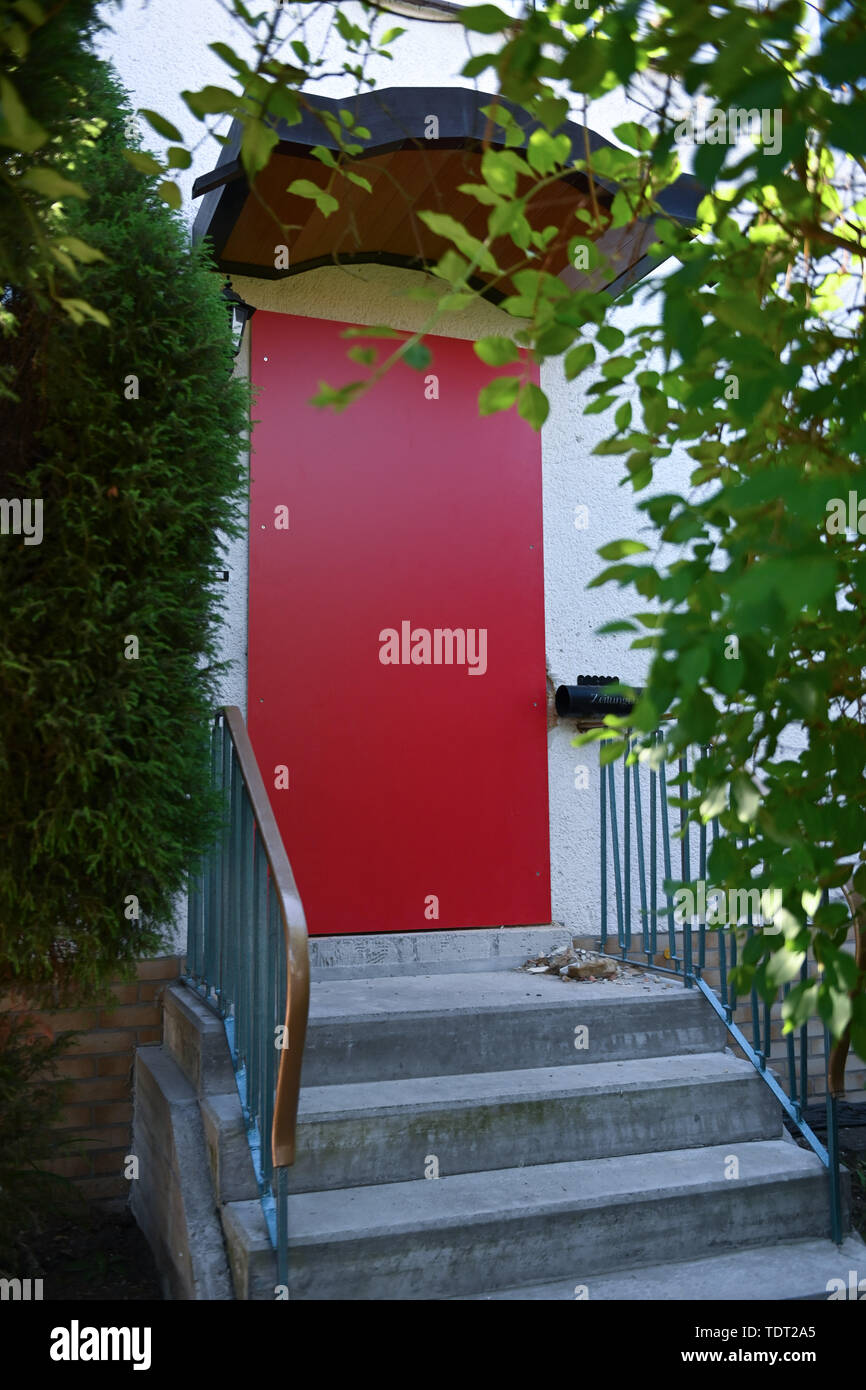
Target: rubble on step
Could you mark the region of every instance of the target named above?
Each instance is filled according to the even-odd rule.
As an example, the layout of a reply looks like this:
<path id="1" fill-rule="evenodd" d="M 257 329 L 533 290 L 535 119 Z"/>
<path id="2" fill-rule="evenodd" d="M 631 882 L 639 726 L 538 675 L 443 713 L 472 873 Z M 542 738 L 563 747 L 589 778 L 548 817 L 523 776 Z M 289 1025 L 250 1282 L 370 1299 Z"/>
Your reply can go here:
<path id="1" fill-rule="evenodd" d="M 573 944 L 565 944 L 536 957 L 531 957 L 522 968 L 526 972 L 534 974 L 554 975 L 566 982 L 581 981 L 603 981 L 632 977 L 635 973 L 635 967 Z"/>

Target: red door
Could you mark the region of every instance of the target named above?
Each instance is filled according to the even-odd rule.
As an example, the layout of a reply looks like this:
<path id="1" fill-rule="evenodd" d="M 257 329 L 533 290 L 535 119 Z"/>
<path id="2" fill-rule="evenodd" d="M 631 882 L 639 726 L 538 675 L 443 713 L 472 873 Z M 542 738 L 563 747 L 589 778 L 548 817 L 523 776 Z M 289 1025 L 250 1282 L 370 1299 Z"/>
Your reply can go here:
<path id="1" fill-rule="evenodd" d="M 514 412 L 479 418 L 477 390 L 494 375 L 463 340 L 431 338 L 433 361 L 423 373 L 401 364 L 339 416 L 308 404 L 322 380 L 336 386 L 361 374 L 346 358 L 345 324 L 258 311 L 252 321 L 252 380 L 260 390 L 254 409 L 250 534 L 248 725 L 303 900 L 311 934 L 377 932 L 549 922 L 550 918 L 540 439 Z"/>

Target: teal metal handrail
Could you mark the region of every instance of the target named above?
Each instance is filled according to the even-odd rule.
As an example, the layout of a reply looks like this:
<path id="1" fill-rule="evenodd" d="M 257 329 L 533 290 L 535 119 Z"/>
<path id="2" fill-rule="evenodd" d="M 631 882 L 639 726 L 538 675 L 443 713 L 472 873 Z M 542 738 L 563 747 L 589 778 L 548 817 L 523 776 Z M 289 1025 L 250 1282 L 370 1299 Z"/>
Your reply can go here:
<path id="1" fill-rule="evenodd" d="M 697 987 L 724 1024 L 730 1036 L 759 1073 L 787 1115 L 827 1169 L 831 1236 L 838 1245 L 843 1237 L 837 1096 L 827 1086 L 826 1105 L 827 1143 L 823 1144 L 803 1118 L 808 1099 L 808 1025 L 784 1037 L 784 1061 L 773 1057 L 772 1010 L 753 989 L 750 996 L 751 1040 L 733 1018 L 739 1002 L 728 972 L 737 964 L 737 936 L 699 920 L 696 927 L 689 918 L 677 923 L 673 895 L 664 889 L 664 881 L 673 882 L 671 844 L 674 834 L 680 839 L 680 880 L 691 883 L 692 850 L 697 851 L 698 879 L 706 882 L 708 844 L 724 833 L 715 818 L 708 824 L 687 824 L 687 811 L 680 805 L 678 826 L 672 835 L 665 760 L 627 763 L 635 743 L 628 738 L 625 757 L 600 768 L 601 952 L 648 969 L 681 978 L 685 987 Z M 718 939 L 719 990 L 711 988 L 705 979 L 708 930 Z M 696 756 L 704 756 L 707 750 L 696 750 L 691 765 L 686 755 L 678 757 L 677 799 L 685 801 L 689 794 L 689 775 Z M 633 881 L 638 878 L 640 949 L 634 938 Z M 831 1037 L 826 1026 L 823 1031 L 825 1075 L 829 1076 Z M 808 979 L 818 969 L 811 954 L 802 964 L 800 980 Z M 786 1086 L 774 1075 L 770 1065 L 775 1060 L 787 1074 Z M 749 940 L 755 934 L 750 900 L 745 931 Z M 649 807 L 649 841 L 644 840 L 644 807 Z M 609 918 L 611 897 L 615 906 L 616 927 L 613 931 Z M 632 850 L 632 806 L 634 819 L 636 857 Z M 617 782 L 622 809 L 622 824 L 618 812 Z M 677 946 L 677 932 L 681 934 L 682 952 Z M 790 992 L 791 984 L 784 985 L 783 998 Z M 658 963 L 661 953 L 670 964 Z M 662 735 L 655 735 L 657 749 Z"/>
<path id="2" fill-rule="evenodd" d="M 221 791 L 225 807 L 223 830 L 190 879 L 186 981 L 224 1021 L 265 1214 L 277 1254 L 278 1283 L 288 1290 L 288 1225 L 287 1168 L 293 1163 L 300 1079 L 309 1005 L 309 962 L 307 928 L 302 903 L 240 710 L 232 705 L 217 712 L 211 733 L 211 767 L 213 784 Z"/>

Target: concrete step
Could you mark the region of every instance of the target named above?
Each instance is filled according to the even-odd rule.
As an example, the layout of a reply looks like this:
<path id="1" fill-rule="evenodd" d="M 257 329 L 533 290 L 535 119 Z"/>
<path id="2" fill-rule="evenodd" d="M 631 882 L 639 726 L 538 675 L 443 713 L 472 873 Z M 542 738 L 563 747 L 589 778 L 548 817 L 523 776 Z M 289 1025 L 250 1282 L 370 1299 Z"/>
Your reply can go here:
<path id="1" fill-rule="evenodd" d="M 756 1249 L 740 1250 L 704 1259 L 661 1264 L 593 1277 L 582 1285 L 566 1280 L 464 1296 L 464 1301 L 492 1300 L 535 1301 L 589 1300 L 596 1301 L 742 1301 L 747 1292 L 749 1301 L 826 1301 L 831 1293 L 848 1298 L 857 1281 L 850 1276 L 866 1269 L 866 1246 L 859 1236 L 849 1235 L 840 1247 L 828 1239 L 791 1241 Z"/>
<path id="2" fill-rule="evenodd" d="M 827 1236 L 826 1179 L 818 1158 L 785 1139 L 454 1175 L 442 1178 L 291 1195 L 288 1200 L 289 1260 L 292 1299 L 315 1300 L 440 1299 L 561 1279 L 578 1286 L 598 1274 L 661 1261 L 689 1260 L 750 1245 L 773 1244 L 793 1229 L 803 1238 Z"/>
<path id="3" fill-rule="evenodd" d="M 431 1157 L 437 1159 L 440 1178 L 453 1174 L 756 1140 L 781 1137 L 780 1111 L 776 1101 L 751 1064 L 722 1052 L 613 1062 L 312 1087 L 301 1092 L 296 1163 L 288 1174 L 291 1192 L 409 1181 L 422 1178 Z"/>
<path id="4" fill-rule="evenodd" d="M 720 1051 L 724 1046 L 724 1028 L 697 990 L 643 975 L 608 982 L 563 984 L 560 980 L 515 971 L 318 981 L 311 987 L 311 1004 L 302 1080 L 305 1087 L 581 1064 Z"/>

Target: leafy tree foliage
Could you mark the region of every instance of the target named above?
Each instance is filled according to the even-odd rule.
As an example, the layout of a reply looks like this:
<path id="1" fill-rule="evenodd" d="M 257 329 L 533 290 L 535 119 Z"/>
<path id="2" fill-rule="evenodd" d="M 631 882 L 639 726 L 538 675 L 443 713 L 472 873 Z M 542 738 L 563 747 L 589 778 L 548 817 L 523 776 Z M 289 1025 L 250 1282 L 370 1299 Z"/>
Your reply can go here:
<path id="1" fill-rule="evenodd" d="M 72 165 L 81 144 L 96 135 L 92 111 L 79 99 L 93 67 L 89 43 L 101 27 L 95 0 L 62 0 L 49 6 L 36 0 L 0 0 L 0 284 L 24 287 L 42 304 L 53 298 L 78 322 L 89 316 L 105 324 L 105 315 L 88 304 L 78 289 L 77 266 L 93 260 L 94 252 L 80 237 L 70 242 L 63 216 L 64 205 L 83 201 L 88 195 Z M 0 333 L 14 332 L 15 324 L 7 306 L 0 303 Z"/>

